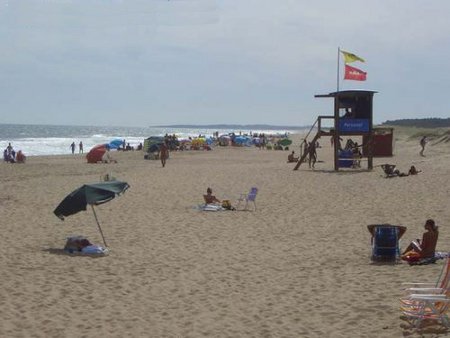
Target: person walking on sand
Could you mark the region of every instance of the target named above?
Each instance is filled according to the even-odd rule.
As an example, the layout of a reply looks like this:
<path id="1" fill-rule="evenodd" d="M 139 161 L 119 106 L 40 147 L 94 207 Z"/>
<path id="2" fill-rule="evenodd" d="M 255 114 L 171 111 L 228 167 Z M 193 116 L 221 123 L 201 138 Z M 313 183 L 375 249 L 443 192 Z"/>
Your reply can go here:
<path id="1" fill-rule="evenodd" d="M 83 145 L 82 141 L 80 141 L 79 146 L 79 153 L 82 154 L 83 154 Z"/>
<path id="2" fill-rule="evenodd" d="M 423 136 L 420 141 L 421 150 L 420 153 L 421 156 L 425 156 L 424 153 L 425 147 L 428 141 L 427 136 Z"/>
<path id="3" fill-rule="evenodd" d="M 72 142 L 72 144 L 70 146 L 72 153 L 73 154 L 74 154 L 75 148 L 75 142 Z"/>
<path id="4" fill-rule="evenodd" d="M 308 148 L 309 164 L 309 168 L 315 168 L 315 164 L 317 160 L 317 155 L 316 146 L 314 142 L 310 142 Z"/>
<path id="5" fill-rule="evenodd" d="M 168 148 L 165 142 L 161 144 L 160 149 L 160 154 L 159 154 L 162 166 L 163 167 L 165 167 L 166 162 L 166 158 L 167 160 L 169 154 L 168 153 Z"/>

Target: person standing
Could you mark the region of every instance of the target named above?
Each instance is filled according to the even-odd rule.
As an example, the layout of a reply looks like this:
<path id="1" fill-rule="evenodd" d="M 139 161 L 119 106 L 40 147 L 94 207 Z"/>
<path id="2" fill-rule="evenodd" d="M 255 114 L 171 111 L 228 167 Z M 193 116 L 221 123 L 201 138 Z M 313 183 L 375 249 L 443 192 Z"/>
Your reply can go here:
<path id="1" fill-rule="evenodd" d="M 159 154 L 162 166 L 163 168 L 164 166 L 165 168 L 166 160 L 168 157 L 169 153 L 168 148 L 165 142 L 161 144 L 160 148 L 160 152 Z"/>
<path id="2" fill-rule="evenodd" d="M 420 153 L 421 156 L 426 156 L 422 153 L 424 153 L 425 147 L 428 141 L 427 136 L 423 136 L 420 141 L 421 150 Z"/>
<path id="3" fill-rule="evenodd" d="M 309 168 L 315 168 L 315 164 L 317 160 L 317 156 L 316 145 L 314 142 L 310 142 L 308 146 L 309 165 Z"/>
<path id="4" fill-rule="evenodd" d="M 82 141 L 80 141 L 79 146 L 79 153 L 82 154 L 83 154 L 83 145 Z"/>
<path id="5" fill-rule="evenodd" d="M 72 142 L 72 144 L 70 146 L 72 153 L 73 155 L 75 150 L 76 145 L 75 147 L 75 142 Z"/>

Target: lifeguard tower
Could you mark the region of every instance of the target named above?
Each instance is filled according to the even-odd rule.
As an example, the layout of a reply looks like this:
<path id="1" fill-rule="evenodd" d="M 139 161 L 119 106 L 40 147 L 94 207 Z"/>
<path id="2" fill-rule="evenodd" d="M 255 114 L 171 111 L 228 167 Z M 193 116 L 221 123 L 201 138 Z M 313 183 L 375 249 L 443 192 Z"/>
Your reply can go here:
<path id="1" fill-rule="evenodd" d="M 334 152 L 334 170 L 338 171 L 340 167 L 345 167 L 346 161 L 352 161 L 352 158 L 345 158 L 341 145 L 342 136 L 362 136 L 366 143 L 364 146 L 366 150 L 365 155 L 367 158 L 367 167 L 369 170 L 373 169 L 372 141 L 373 135 L 373 96 L 377 91 L 359 90 L 345 90 L 322 95 L 314 95 L 318 98 L 334 98 L 334 116 L 319 116 L 307 135 L 305 141 L 316 125 L 318 129 L 316 134 L 311 142 L 315 143 L 322 136 L 330 136 L 333 138 Z M 323 120 L 329 120 L 334 119 L 334 127 L 327 129 L 322 128 L 323 124 Z M 305 160 L 308 154 L 304 152 L 293 170 L 297 170 Z"/>

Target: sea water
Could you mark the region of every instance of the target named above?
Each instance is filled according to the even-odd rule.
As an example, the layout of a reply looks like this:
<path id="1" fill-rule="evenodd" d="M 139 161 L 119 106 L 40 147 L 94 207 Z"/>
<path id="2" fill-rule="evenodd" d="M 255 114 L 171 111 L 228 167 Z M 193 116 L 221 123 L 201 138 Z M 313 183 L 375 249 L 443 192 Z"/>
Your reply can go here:
<path id="1" fill-rule="evenodd" d="M 10 142 L 15 151 L 22 150 L 26 156 L 58 155 L 71 154 L 71 150 L 70 146 L 74 141 L 76 145 L 75 152 L 79 152 L 78 146 L 81 140 L 83 144 L 84 152 L 87 153 L 93 146 L 101 144 L 106 144 L 116 139 L 124 140 L 135 148 L 139 143 L 143 143 L 145 139 L 151 136 L 161 136 L 174 134 L 179 138 L 195 137 L 200 135 L 211 136 L 217 131 L 220 135 L 227 134 L 232 132 L 246 134 L 254 133 L 277 134 L 284 134 L 292 132 L 297 130 L 278 129 L 256 130 L 248 130 L 244 129 L 232 130 L 229 128 L 213 129 L 198 127 L 181 128 L 163 127 L 112 127 L 90 126 L 66 126 L 44 125 L 0 124 L 0 146 L 1 150 L 5 149 Z"/>

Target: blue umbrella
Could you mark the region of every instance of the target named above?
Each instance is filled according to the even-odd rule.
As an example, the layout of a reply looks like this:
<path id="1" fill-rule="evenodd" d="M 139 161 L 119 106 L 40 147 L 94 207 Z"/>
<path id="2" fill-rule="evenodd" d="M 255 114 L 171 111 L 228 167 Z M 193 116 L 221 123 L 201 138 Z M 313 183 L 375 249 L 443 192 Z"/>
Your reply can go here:
<path id="1" fill-rule="evenodd" d="M 109 144 L 109 148 L 112 149 L 117 149 L 123 145 L 123 140 L 119 139 L 116 139 L 112 140 Z"/>

